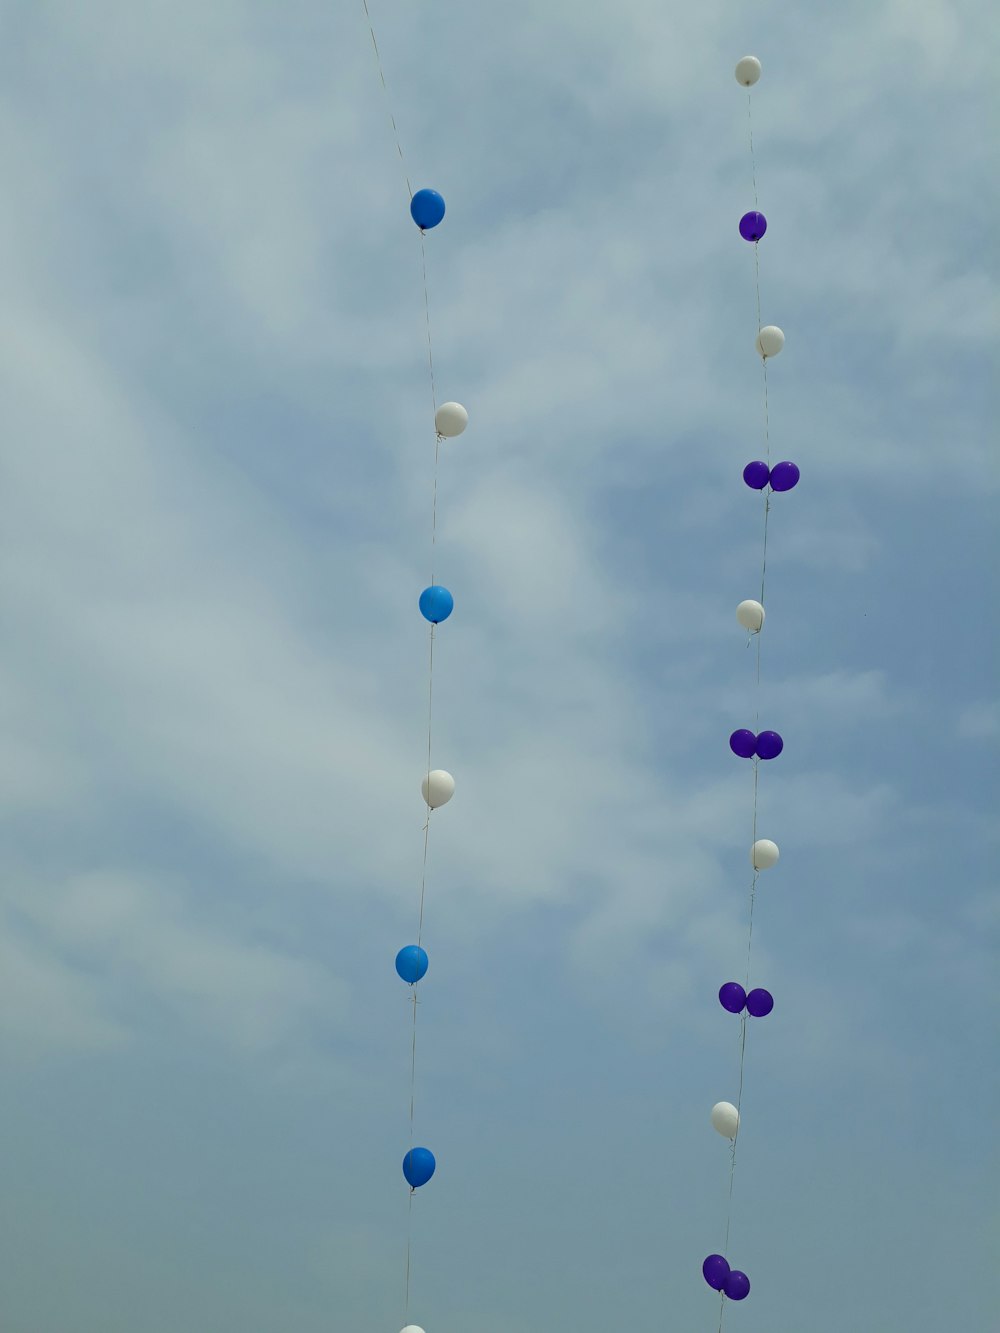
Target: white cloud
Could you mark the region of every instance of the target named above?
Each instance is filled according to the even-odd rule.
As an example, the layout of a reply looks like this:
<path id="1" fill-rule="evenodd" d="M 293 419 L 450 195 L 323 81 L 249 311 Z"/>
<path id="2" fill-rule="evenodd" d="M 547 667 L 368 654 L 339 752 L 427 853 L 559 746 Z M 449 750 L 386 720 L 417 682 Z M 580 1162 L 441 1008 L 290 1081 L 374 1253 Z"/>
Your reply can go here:
<path id="1" fill-rule="evenodd" d="M 183 1022 L 247 1052 L 282 1051 L 283 1047 L 300 1043 L 305 1033 L 327 1033 L 340 1027 L 346 1006 L 346 989 L 311 959 L 279 949 L 244 926 L 241 937 L 218 920 L 218 912 L 195 912 L 198 893 L 210 903 L 211 885 L 189 885 L 186 904 L 177 892 L 122 873 L 98 872 L 77 876 L 61 886 L 37 886 L 15 898 L 17 913 L 43 932 L 51 954 L 66 959 L 66 986 L 84 987 L 84 978 L 96 969 L 108 1009 L 115 1010 L 114 997 L 124 989 L 144 993 L 180 1016 Z M 125 1023 L 102 1020 L 109 1030 L 123 1031 Z"/>
<path id="2" fill-rule="evenodd" d="M 103 999 L 103 984 L 62 962 L 47 944 L 26 938 L 9 912 L 0 913 L 0 1040 L 5 1048 L 29 1059 L 59 1055 L 94 1054 L 122 1047 L 129 1039 L 128 1027 L 109 1013 Z"/>

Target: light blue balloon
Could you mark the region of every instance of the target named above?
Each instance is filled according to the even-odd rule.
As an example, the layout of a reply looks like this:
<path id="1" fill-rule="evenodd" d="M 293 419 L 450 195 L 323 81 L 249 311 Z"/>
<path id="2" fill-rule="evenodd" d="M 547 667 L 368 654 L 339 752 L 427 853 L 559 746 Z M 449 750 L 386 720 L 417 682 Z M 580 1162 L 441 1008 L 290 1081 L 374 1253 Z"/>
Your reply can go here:
<path id="1" fill-rule="evenodd" d="M 448 618 L 452 612 L 454 605 L 454 600 L 451 593 L 444 586 L 432 585 L 422 592 L 419 599 L 419 608 L 424 617 L 433 624 L 437 624 Z"/>
<path id="2" fill-rule="evenodd" d="M 421 230 L 431 229 L 441 222 L 445 214 L 446 208 L 444 199 L 436 190 L 424 188 L 418 191 L 412 196 L 410 209 L 413 220 Z"/>
<path id="3" fill-rule="evenodd" d="M 395 960 L 396 970 L 401 979 L 411 985 L 417 983 L 427 972 L 429 960 L 427 954 L 424 949 L 416 945 L 403 947 L 398 953 Z"/>
<path id="4" fill-rule="evenodd" d="M 413 1190 L 427 1183 L 433 1175 L 436 1167 L 436 1162 L 433 1154 L 429 1149 L 422 1147 L 415 1147 L 406 1154 L 403 1161 L 403 1170 L 404 1176 Z"/>

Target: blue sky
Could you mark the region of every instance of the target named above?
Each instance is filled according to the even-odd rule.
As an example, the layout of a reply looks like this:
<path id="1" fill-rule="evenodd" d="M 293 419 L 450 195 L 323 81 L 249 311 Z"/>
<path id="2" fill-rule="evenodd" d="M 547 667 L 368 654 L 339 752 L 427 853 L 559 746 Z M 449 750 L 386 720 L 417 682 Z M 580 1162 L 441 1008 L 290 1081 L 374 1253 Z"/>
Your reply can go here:
<path id="1" fill-rule="evenodd" d="M 468 406 L 470 429 L 441 450 L 437 576 L 456 596 L 435 651 L 434 763 L 456 775 L 457 796 L 433 819 L 424 941 L 432 959 L 420 1010 L 416 1131 L 440 1165 L 415 1202 L 411 1317 L 430 1333 L 712 1329 L 717 1307 L 699 1268 L 724 1237 L 729 1156 L 707 1120 L 713 1102 L 736 1099 L 736 1032 L 714 997 L 745 954 L 751 773 L 725 742 L 753 718 L 753 670 L 733 610 L 759 586 L 759 507 L 739 477 L 762 444 L 752 256 L 736 227 L 752 200 L 738 57 L 752 50 L 765 66 L 755 97 L 762 315 L 788 339 L 769 376 L 772 457 L 798 461 L 803 482 L 772 511 L 760 709 L 787 747 L 761 774 L 759 833 L 781 844 L 781 863 L 762 878 L 754 918 L 754 979 L 776 994 L 775 1014 L 750 1029 L 730 1255 L 754 1286 L 726 1323 L 747 1333 L 985 1329 L 993 1313 L 996 1061 L 996 539 L 996 151 L 990 152 L 986 5 L 879 0 L 836 7 L 513 0 L 501 7 L 370 1 L 411 181 L 441 190 L 449 213 L 426 243 L 438 394 Z M 421 856 L 427 633 L 415 601 L 428 580 L 432 437 L 419 251 L 361 3 L 36 3 L 0 6 L 0 228 L 3 262 L 0 850 L 0 1321 L 5 1333 L 396 1333 L 402 1323 L 410 1011 L 391 959 L 415 934 Z"/>

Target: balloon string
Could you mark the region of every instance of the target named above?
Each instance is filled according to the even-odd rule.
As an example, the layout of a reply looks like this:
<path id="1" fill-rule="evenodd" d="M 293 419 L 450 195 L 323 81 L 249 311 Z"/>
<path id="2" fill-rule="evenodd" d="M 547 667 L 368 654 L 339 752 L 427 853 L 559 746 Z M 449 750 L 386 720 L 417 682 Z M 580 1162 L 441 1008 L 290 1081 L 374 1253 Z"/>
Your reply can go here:
<path id="1" fill-rule="evenodd" d="M 411 1261 L 412 1213 L 413 1189 L 411 1188 L 408 1199 L 407 1241 L 406 1250 L 405 1280 L 404 1325 L 409 1325 L 410 1276 Z"/>
<path id="2" fill-rule="evenodd" d="M 748 1025 L 746 1009 L 741 1012 L 739 1051 L 739 1072 L 737 1102 L 737 1123 L 731 1144 L 729 1192 L 725 1235 L 724 1254 L 728 1256 L 732 1214 L 737 1148 L 740 1129 Z M 751 972 L 753 917 L 759 868 L 754 864 L 750 890 L 745 982 L 745 990 L 749 992 Z M 768 519 L 770 510 L 770 494 L 765 492 L 760 601 L 763 606 L 766 573 Z M 752 100 L 748 90 L 748 128 L 754 203 L 754 209 L 758 209 L 758 198 L 752 124 Z M 759 761 L 755 756 L 753 763 L 752 845 L 757 841 Z M 762 357 L 764 386 L 765 457 L 770 468 L 769 415 L 766 357 Z M 761 642 L 758 630 L 756 647 L 755 682 L 755 730 L 759 723 L 761 659 Z M 758 334 L 761 328 L 760 278 L 758 244 L 754 243 L 756 305 Z M 724 1289 L 720 1294 L 719 1333 L 723 1330 L 726 1300 Z"/>
<path id="3" fill-rule="evenodd" d="M 746 1009 L 741 1014 L 737 1103 L 737 1122 L 730 1149 L 730 1173 L 725 1238 L 723 1253 L 728 1255 L 732 1216 L 737 1147 L 740 1130 L 748 1026 Z M 745 990 L 749 993 L 751 972 L 753 918 L 759 869 L 754 865 L 750 889 L 745 980 Z M 770 495 L 765 491 L 760 602 L 763 606 L 766 575 L 767 541 Z M 755 731 L 760 724 L 761 636 L 758 630 L 755 657 Z M 759 778 L 759 761 L 755 756 L 753 764 L 752 845 L 757 842 Z M 769 414 L 766 357 L 762 357 L 764 389 L 765 457 L 770 467 Z M 752 130 L 751 98 L 748 92 L 748 124 L 755 210 L 758 200 Z M 759 252 L 756 242 L 754 246 L 756 307 L 758 335 L 761 327 Z M 720 1299 L 719 1333 L 722 1333 L 725 1310 L 725 1291 Z"/>
<path id="4" fill-rule="evenodd" d="M 362 0 L 400 164 L 409 198 L 413 200 L 413 191 L 407 171 L 398 128 L 393 110 L 372 20 L 367 0 Z M 428 364 L 433 414 L 436 419 L 437 405 L 430 318 L 425 235 L 421 227 L 420 235 L 422 281 L 424 300 Z M 415 983 L 412 994 L 413 1014 L 411 1045 L 411 1074 L 409 1116 L 409 1146 L 412 1153 L 414 1142 L 416 1046 L 418 1000 Z M 427 793 L 429 799 L 430 789 L 433 701 L 433 663 L 435 627 L 432 623 L 430 634 L 428 692 Z M 421 945 L 425 902 L 429 831 L 432 809 L 428 801 L 427 814 L 423 828 L 424 836 L 417 943 Z M 404 1324 L 409 1325 L 412 1225 L 412 1203 L 415 1190 L 411 1186 L 408 1199 L 404 1315 Z M 431 555 L 431 585 L 434 586 L 434 560 L 436 549 L 436 522 L 439 454 L 441 435 L 436 436 L 433 484 Z"/>
<path id="5" fill-rule="evenodd" d="M 424 295 L 425 305 L 425 316 L 428 350 L 428 358 L 433 411 L 436 417 L 436 395 L 430 325 L 425 236 L 424 230 L 420 229 L 420 238 Z"/>
<path id="6" fill-rule="evenodd" d="M 400 139 L 382 66 L 381 59 L 368 6 L 367 0 L 363 0 L 365 14 L 369 24 L 369 28 L 376 59 L 379 76 L 386 98 L 389 115 L 392 126 L 398 154 L 409 196 L 412 201 L 413 193 L 406 169 Z"/>
<path id="7" fill-rule="evenodd" d="M 436 522 L 438 479 L 438 467 L 441 437 L 437 436 L 435 447 L 435 454 L 433 480 L 432 516 L 431 585 L 434 586 L 434 567 L 436 551 Z"/>
<path id="8" fill-rule="evenodd" d="M 429 802 L 430 790 L 433 701 L 433 663 L 435 631 L 436 626 L 432 623 L 429 638 L 430 645 L 429 662 L 427 752 L 427 814 L 423 830 L 424 834 L 424 841 L 417 942 L 419 948 L 421 942 L 423 925 L 429 833 L 432 808 Z"/>
<path id="9" fill-rule="evenodd" d="M 769 415 L 768 386 L 766 364 L 766 358 L 763 358 L 764 409 L 765 415 L 765 432 L 766 462 L 770 467 L 769 425 Z"/>
<path id="10" fill-rule="evenodd" d="M 762 559 L 761 594 L 760 598 L 762 606 L 764 601 L 764 590 L 766 574 L 768 520 L 770 509 L 770 496 L 766 495 L 765 502 Z M 760 639 L 758 634 L 758 668 L 759 666 Z M 759 683 L 759 668 L 758 670 L 758 685 Z"/>

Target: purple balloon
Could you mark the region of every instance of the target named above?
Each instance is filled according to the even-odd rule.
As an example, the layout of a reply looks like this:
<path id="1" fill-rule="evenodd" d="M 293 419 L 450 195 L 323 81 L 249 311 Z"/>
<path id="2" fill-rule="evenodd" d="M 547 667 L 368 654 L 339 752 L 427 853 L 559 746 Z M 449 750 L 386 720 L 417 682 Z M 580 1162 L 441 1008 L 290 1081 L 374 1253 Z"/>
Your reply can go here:
<path id="1" fill-rule="evenodd" d="M 773 490 L 779 492 L 791 490 L 798 482 L 800 478 L 800 471 L 797 465 L 789 461 L 784 461 L 777 463 L 770 473 L 770 483 Z"/>
<path id="2" fill-rule="evenodd" d="M 774 731 L 764 731 L 755 737 L 755 753 L 761 760 L 769 760 L 778 756 L 783 751 L 783 741 L 780 735 Z"/>
<path id="3" fill-rule="evenodd" d="M 719 989 L 719 1000 L 723 1007 L 730 1013 L 739 1014 L 747 1003 L 747 993 L 739 983 L 733 982 L 727 982 Z"/>
<path id="4" fill-rule="evenodd" d="M 756 1017 L 765 1017 L 773 1010 L 774 1004 L 773 996 L 764 988 L 755 988 L 746 996 L 746 1005 L 749 1015 Z"/>
<path id="5" fill-rule="evenodd" d="M 729 739 L 730 748 L 738 757 L 750 758 L 754 755 L 757 743 L 757 738 L 752 731 L 745 729 L 738 729 L 732 733 Z"/>
<path id="6" fill-rule="evenodd" d="M 753 489 L 761 490 L 768 485 L 771 475 L 768 465 L 759 459 L 747 464 L 743 471 L 743 478 L 746 484 Z"/>
<path id="7" fill-rule="evenodd" d="M 756 242 L 763 237 L 767 228 L 766 217 L 758 211 L 752 211 L 745 214 L 741 219 L 739 225 L 739 230 L 742 237 L 749 242 Z"/>
<path id="8" fill-rule="evenodd" d="M 750 1290 L 750 1283 L 748 1277 L 739 1270 L 730 1270 L 724 1282 L 724 1292 L 729 1299 L 737 1301 L 745 1299 Z"/>
<path id="9" fill-rule="evenodd" d="M 723 1256 L 717 1254 L 708 1256 L 703 1263 L 703 1274 L 708 1285 L 718 1291 L 722 1291 L 731 1272 L 729 1264 Z"/>

